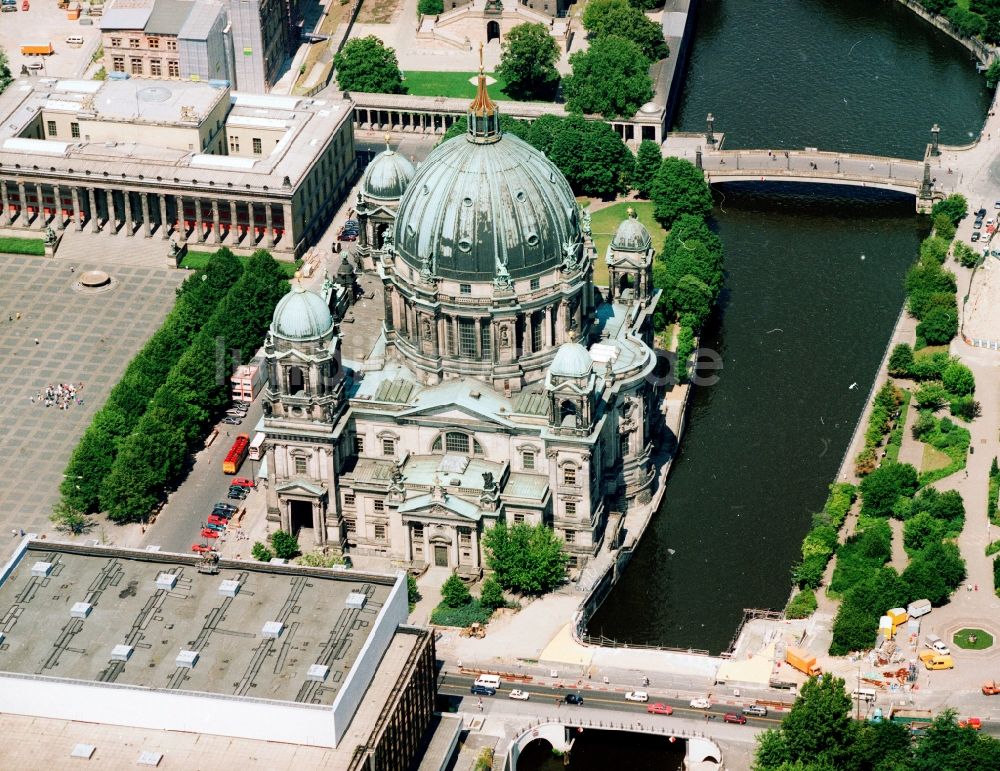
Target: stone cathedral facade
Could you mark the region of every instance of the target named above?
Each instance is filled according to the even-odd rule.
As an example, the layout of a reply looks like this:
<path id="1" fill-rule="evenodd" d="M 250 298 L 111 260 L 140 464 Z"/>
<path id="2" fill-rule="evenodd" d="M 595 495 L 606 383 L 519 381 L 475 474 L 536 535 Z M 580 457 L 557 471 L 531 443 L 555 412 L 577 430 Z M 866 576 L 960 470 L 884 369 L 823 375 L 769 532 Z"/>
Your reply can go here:
<path id="1" fill-rule="evenodd" d="M 284 529 L 310 528 L 315 543 L 342 552 L 385 556 L 401 567 L 447 566 L 470 578 L 482 572 L 482 532 L 498 522 L 546 523 L 562 538 L 572 567 L 583 567 L 604 545 L 626 507 L 648 501 L 655 476 L 652 455 L 662 393 L 653 375 L 652 314 L 657 298 L 651 279 L 653 251 L 649 232 L 633 215 L 621 224 L 605 256 L 613 285 L 605 291 L 594 288 L 593 267 L 597 258 L 588 223 L 563 175 L 540 151 L 500 130 L 499 115 L 481 76 L 477 96 L 468 109 L 469 132 L 439 145 L 418 168 L 388 147 L 364 173 L 357 209 L 362 231 L 356 256 L 381 279 L 385 315 L 380 334 L 365 361 L 343 361 L 340 337 L 352 332 L 340 323 L 330 284 L 319 294 L 295 284 L 276 309 L 265 347 L 268 381 L 264 397 L 269 517 Z"/>

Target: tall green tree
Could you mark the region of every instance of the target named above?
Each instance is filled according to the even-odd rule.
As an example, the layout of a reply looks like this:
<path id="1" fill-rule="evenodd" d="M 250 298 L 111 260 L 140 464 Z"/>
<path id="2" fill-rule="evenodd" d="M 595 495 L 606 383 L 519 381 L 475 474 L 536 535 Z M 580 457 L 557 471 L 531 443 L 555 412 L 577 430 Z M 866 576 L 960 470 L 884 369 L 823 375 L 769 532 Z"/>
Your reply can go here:
<path id="1" fill-rule="evenodd" d="M 7 57 L 6 52 L 0 49 L 0 92 L 4 91 L 9 86 L 13 79 L 12 75 L 9 68 L 9 61 Z"/>
<path id="2" fill-rule="evenodd" d="M 592 42 L 610 36 L 635 42 L 649 61 L 654 62 L 667 57 L 669 53 L 661 25 L 651 20 L 639 9 L 630 4 L 629 0 L 589 0 L 584 10 L 582 20 Z"/>
<path id="3" fill-rule="evenodd" d="M 649 198 L 652 182 L 662 162 L 663 157 L 659 144 L 650 140 L 643 140 L 640 144 L 637 152 L 633 184 L 641 198 Z"/>
<path id="4" fill-rule="evenodd" d="M 885 462 L 861 481 L 859 488 L 862 498 L 862 513 L 869 516 L 890 516 L 899 497 L 912 495 L 917 490 L 917 471 L 911 464 Z"/>
<path id="5" fill-rule="evenodd" d="M 945 214 L 955 226 L 966 216 L 968 209 L 968 204 L 966 199 L 963 195 L 955 193 L 934 204 L 932 208 L 932 216 L 935 217 L 940 214 Z"/>
<path id="6" fill-rule="evenodd" d="M 704 178 L 703 172 L 685 159 L 668 157 L 664 158 L 650 186 L 650 197 L 654 204 L 654 215 L 664 228 L 669 229 L 677 218 L 686 213 L 705 219 L 711 213 L 712 199 L 710 190 Z"/>
<path id="7" fill-rule="evenodd" d="M 417 11 L 420 15 L 431 16 L 435 16 L 444 12 L 444 4 L 443 0 L 419 0 Z"/>
<path id="8" fill-rule="evenodd" d="M 514 99 L 531 100 L 551 100 L 555 94 L 560 78 L 555 65 L 559 58 L 559 49 L 547 27 L 540 23 L 524 23 L 516 26 L 504 37 L 500 62 L 496 72 L 506 83 L 506 93 Z"/>
<path id="9" fill-rule="evenodd" d="M 500 585 L 506 589 L 526 594 L 540 594 L 550 591 L 564 581 L 568 557 L 562 549 L 562 545 L 552 529 L 542 524 L 532 526 L 525 523 L 515 524 L 509 527 L 503 522 L 484 532 L 483 542 L 487 555 L 487 563 Z"/>
<path id="10" fill-rule="evenodd" d="M 564 119 L 555 133 L 549 153 L 549 158 L 563 173 L 576 194 L 610 198 L 628 190 L 634 169 L 634 157 L 611 126 L 603 121 L 592 121 L 577 115 L 571 115 Z"/>
<path id="11" fill-rule="evenodd" d="M 975 378 L 970 368 L 958 362 L 954 362 L 946 366 L 942 373 L 942 384 L 950 393 L 959 396 L 971 395 L 975 389 Z"/>
<path id="12" fill-rule="evenodd" d="M 572 74 L 564 79 L 564 93 L 569 111 L 585 113 L 600 114 L 609 119 L 634 116 L 639 107 L 652 98 L 653 92 L 649 71 L 650 61 L 635 42 L 612 36 L 606 36 L 595 39 L 587 50 L 574 53 L 570 58 Z"/>
<path id="13" fill-rule="evenodd" d="M 270 542 L 276 556 L 283 559 L 292 559 L 301 553 L 296 537 L 291 533 L 281 530 L 277 530 L 270 534 Z"/>
<path id="14" fill-rule="evenodd" d="M 394 48 L 387 47 L 375 36 L 351 39 L 334 57 L 334 64 L 337 74 L 338 86 L 344 91 L 397 94 L 406 93 Z"/>
<path id="15" fill-rule="evenodd" d="M 851 719 L 851 700 L 845 690 L 844 679 L 826 674 L 822 679 L 811 678 L 804 684 L 790 711 L 778 728 L 759 735 L 754 768 L 761 771 L 804 764 L 804 768 L 843 769 L 858 735 L 858 727 Z"/>

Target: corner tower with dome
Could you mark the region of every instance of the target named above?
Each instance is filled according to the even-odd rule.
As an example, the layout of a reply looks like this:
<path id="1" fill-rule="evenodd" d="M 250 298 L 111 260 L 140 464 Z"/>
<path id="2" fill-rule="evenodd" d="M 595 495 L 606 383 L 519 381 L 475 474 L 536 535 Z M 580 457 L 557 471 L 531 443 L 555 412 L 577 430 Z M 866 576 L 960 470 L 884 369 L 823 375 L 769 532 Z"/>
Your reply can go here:
<path id="1" fill-rule="evenodd" d="M 441 144 L 416 168 L 389 147 L 363 175 L 357 211 L 364 224 L 357 254 L 381 282 L 384 317 L 379 335 L 322 388 L 312 378 L 339 349 L 340 338 L 360 331 L 312 313 L 296 286 L 278 309 L 268 338 L 267 445 L 270 518 L 284 527 L 309 528 L 316 544 L 354 554 L 386 558 L 395 566 L 418 570 L 431 565 L 446 566 L 471 579 L 481 574 L 485 564 L 480 544 L 484 530 L 498 523 L 545 523 L 563 540 L 572 571 L 579 573 L 601 550 L 615 547 L 623 518 L 632 507 L 648 504 L 655 478 L 653 437 L 662 436 L 662 386 L 656 378 L 651 318 L 658 297 L 650 281 L 652 249 L 649 233 L 633 216 L 621 224 L 606 258 L 615 278 L 613 289 L 594 287 L 595 252 L 586 215 L 580 209 L 564 176 L 544 155 L 516 137 L 504 134 L 481 72 L 476 96 L 468 111 L 468 132 Z"/>

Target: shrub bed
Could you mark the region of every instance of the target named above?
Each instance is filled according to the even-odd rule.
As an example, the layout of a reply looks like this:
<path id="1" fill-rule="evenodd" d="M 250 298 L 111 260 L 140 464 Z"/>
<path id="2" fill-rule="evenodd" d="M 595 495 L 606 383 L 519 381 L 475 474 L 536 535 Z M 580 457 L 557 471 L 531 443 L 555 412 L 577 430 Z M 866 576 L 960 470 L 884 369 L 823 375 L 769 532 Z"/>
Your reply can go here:
<path id="1" fill-rule="evenodd" d="M 925 433 L 921 440 L 947 455 L 951 459 L 951 463 L 945 467 L 920 474 L 918 479 L 920 486 L 925 486 L 948 476 L 962 469 L 966 466 L 968 452 L 971 440 L 971 434 L 967 429 L 956 425 L 947 418 L 941 418 L 932 430 Z"/>
<path id="2" fill-rule="evenodd" d="M 487 623 L 492 615 L 492 609 L 486 608 L 481 605 L 478 599 L 474 599 L 466 604 L 458 607 L 451 607 L 443 602 L 432 611 L 430 622 L 435 625 L 461 627 L 467 627 L 476 622 L 481 623 Z"/>
<path id="3" fill-rule="evenodd" d="M 801 561 L 793 568 L 793 583 L 802 588 L 816 589 L 820 584 L 825 569 L 837 546 L 837 534 L 845 519 L 855 499 L 855 486 L 845 483 L 838 483 L 830 486 L 830 493 L 822 510 L 813 516 L 813 525 L 803 541 Z"/>
<path id="4" fill-rule="evenodd" d="M 857 530 L 837 550 L 837 561 L 829 589 L 832 594 L 842 594 L 887 563 L 891 557 L 892 532 L 888 522 L 882 519 L 859 519 Z"/>
<path id="5" fill-rule="evenodd" d="M 813 589 L 804 589 L 796 593 L 789 601 L 785 609 L 785 614 L 786 618 L 795 619 L 799 619 L 808 617 L 817 609 L 818 603 Z"/>

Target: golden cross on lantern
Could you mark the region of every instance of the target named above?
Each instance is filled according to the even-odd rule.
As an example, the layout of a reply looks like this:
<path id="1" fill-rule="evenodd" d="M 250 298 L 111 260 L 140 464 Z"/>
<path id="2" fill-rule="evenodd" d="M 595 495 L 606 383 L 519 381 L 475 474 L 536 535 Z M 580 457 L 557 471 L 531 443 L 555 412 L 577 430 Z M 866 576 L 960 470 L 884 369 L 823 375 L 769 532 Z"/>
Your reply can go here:
<path id="1" fill-rule="evenodd" d="M 484 71 L 484 45 L 482 41 L 480 41 L 479 46 L 479 50 L 480 66 L 479 71 L 481 75 Z"/>

